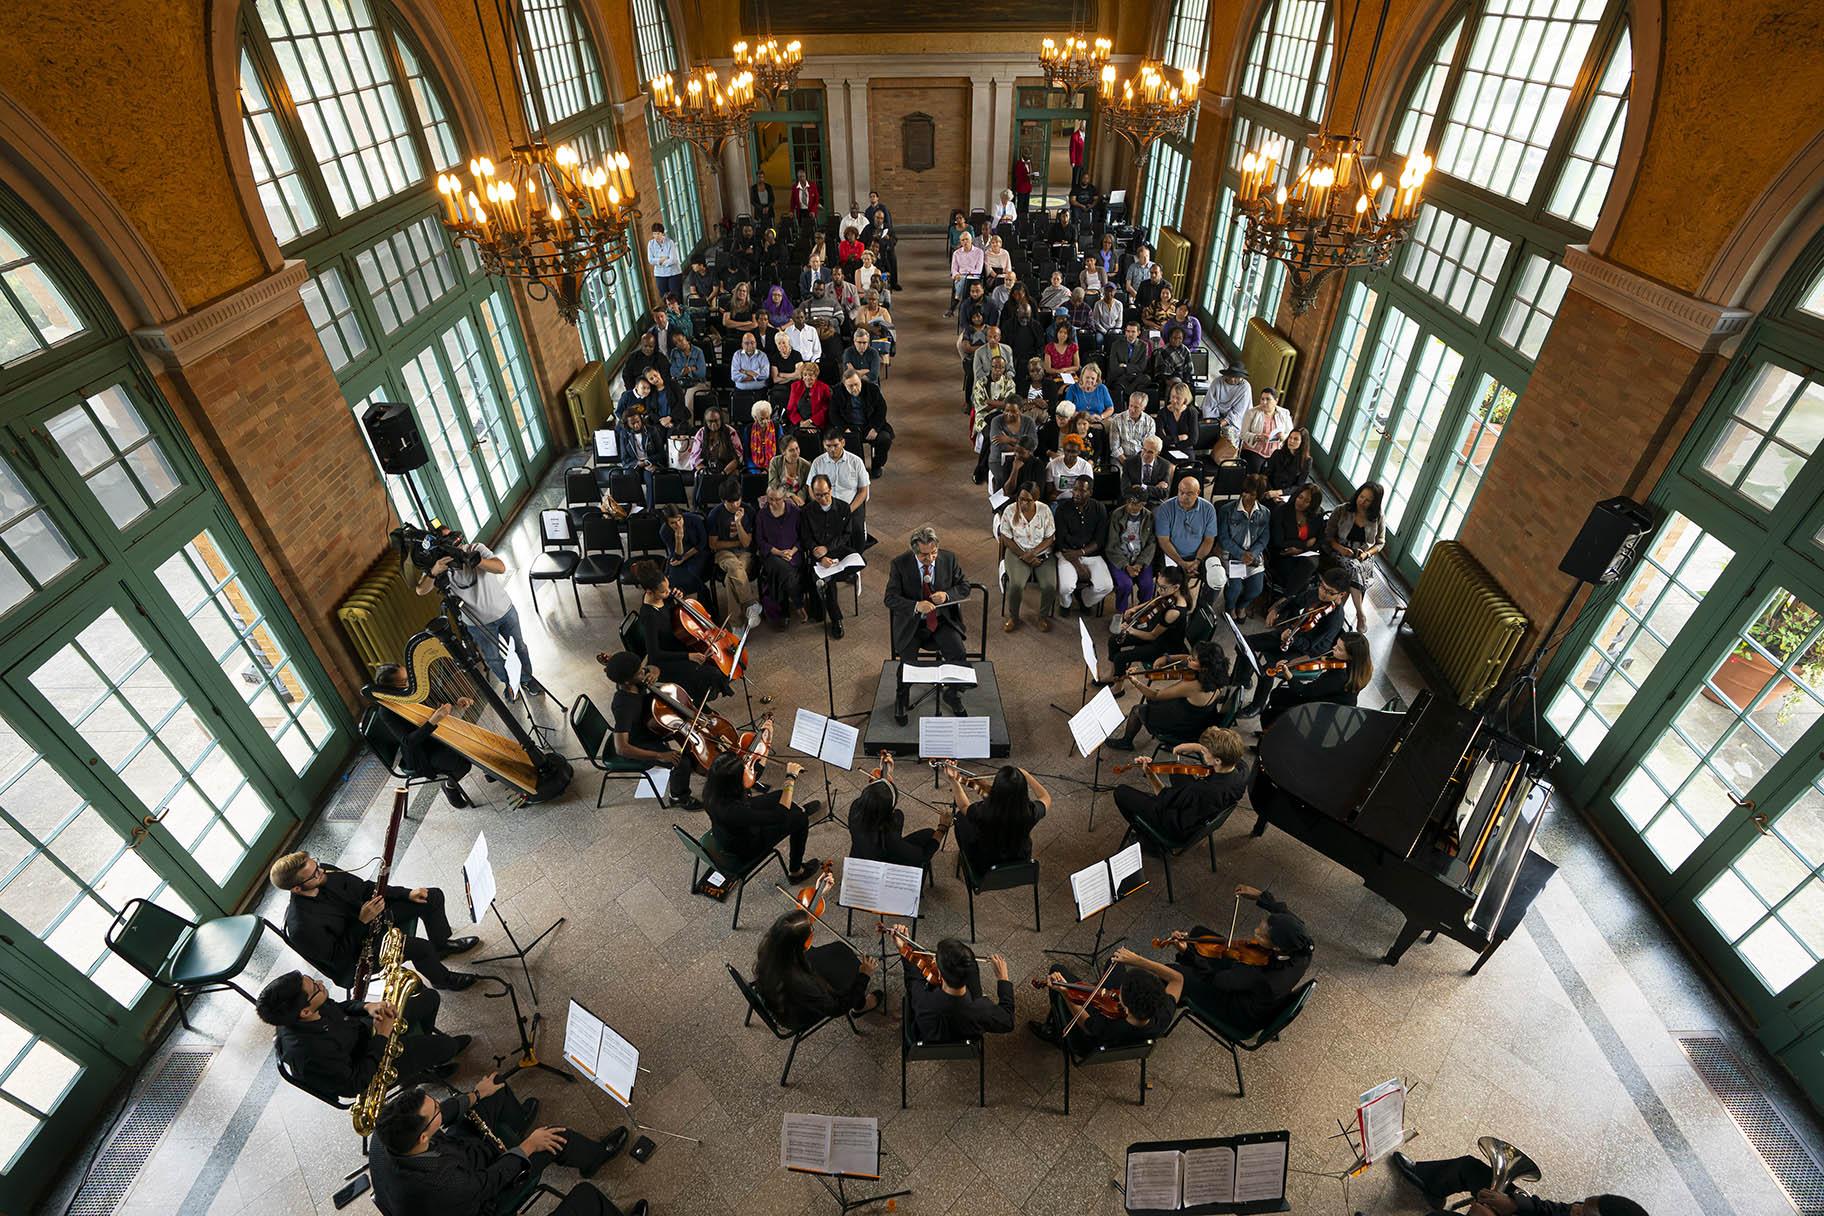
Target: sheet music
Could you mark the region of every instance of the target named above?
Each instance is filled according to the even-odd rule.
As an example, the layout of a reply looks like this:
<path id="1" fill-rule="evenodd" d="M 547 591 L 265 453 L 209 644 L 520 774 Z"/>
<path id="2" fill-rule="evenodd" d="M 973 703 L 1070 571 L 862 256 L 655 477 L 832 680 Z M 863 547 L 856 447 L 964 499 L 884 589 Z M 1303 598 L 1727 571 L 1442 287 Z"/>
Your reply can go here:
<path id="1" fill-rule="evenodd" d="M 831 1122 L 827 1116 L 785 1113 L 782 1118 L 781 1132 L 780 1163 L 782 1167 L 821 1173 L 829 1172 L 830 1156 Z"/>
<path id="2" fill-rule="evenodd" d="M 623 1105 L 630 1103 L 638 1071 L 638 1050 L 617 1032 L 576 1001 L 571 1000 L 566 1022 L 564 1058 Z"/>
<path id="3" fill-rule="evenodd" d="M 1288 1142 L 1282 1139 L 1239 1145 L 1236 1150 L 1235 1181 L 1233 1202 L 1237 1204 L 1280 1199 L 1284 1196 Z"/>
<path id="4" fill-rule="evenodd" d="M 495 877 L 491 867 L 485 833 L 479 833 L 463 866 L 465 889 L 472 921 L 479 926 L 495 898 L 497 890 Z"/>
<path id="5" fill-rule="evenodd" d="M 1245 561 L 1237 561 L 1231 560 L 1226 563 L 1228 578 L 1238 580 L 1247 578 L 1262 567 L 1249 567 Z"/>
<path id="6" fill-rule="evenodd" d="M 601 1053 L 601 1041 L 604 1024 L 575 1000 L 571 1000 L 568 1007 L 563 1054 L 566 1061 L 592 1079 L 596 1079 L 595 1067 Z"/>
<path id="7" fill-rule="evenodd" d="M 792 750 L 808 756 L 819 757 L 825 732 L 830 719 L 813 711 L 800 707 L 795 712 L 792 730 L 788 746 Z"/>
<path id="8" fill-rule="evenodd" d="M 1398 1078 L 1388 1081 L 1363 1095 L 1358 1111 L 1358 1125 L 1362 1138 L 1362 1156 L 1365 1161 L 1373 1162 L 1398 1148 L 1404 1141 L 1404 1110 L 1405 1090 Z"/>
<path id="9" fill-rule="evenodd" d="M 618 436 L 615 430 L 605 428 L 594 430 L 594 445 L 595 455 L 598 461 L 618 459 Z"/>
<path id="10" fill-rule="evenodd" d="M 1149 1152 L 1129 1152 L 1126 1159 L 1125 1206 L 1131 1210 L 1175 1210 L 1180 1207 L 1180 1187 L 1181 1154 L 1175 1150 Z"/>
<path id="11" fill-rule="evenodd" d="M 985 717 L 938 717 L 926 716 L 919 719 L 919 754 L 921 758 L 981 759 L 990 757 L 990 720 Z"/>
<path id="12" fill-rule="evenodd" d="M 832 1173 L 876 1178 L 879 1174 L 879 1143 L 878 1120 L 872 1117 L 832 1117 L 830 1130 L 829 1168 Z"/>
<path id="13" fill-rule="evenodd" d="M 924 875 L 919 868 L 851 857 L 844 861 L 838 900 L 840 906 L 907 918 L 918 917 Z"/>
<path id="14" fill-rule="evenodd" d="M 1069 720 L 1069 727 L 1080 755 L 1087 757 L 1111 735 L 1121 728 L 1125 720 L 1125 714 L 1115 699 L 1111 688 L 1104 687 L 1074 715 Z"/>
<path id="15" fill-rule="evenodd" d="M 992 511 L 997 513 L 1006 506 L 1011 499 L 1009 495 L 1003 490 L 995 490 L 990 493 L 988 501 Z"/>
<path id="16" fill-rule="evenodd" d="M 948 684 L 973 685 L 978 682 L 972 665 L 965 664 L 917 665 L 907 662 L 901 662 L 902 682 L 909 684 Z"/>
<path id="17" fill-rule="evenodd" d="M 1215 1203 L 1234 1203 L 1235 1177 L 1235 1150 L 1227 1145 L 1187 1150 L 1183 1154 L 1181 1191 L 1184 1208 Z"/>
<path id="18" fill-rule="evenodd" d="M 1070 876 L 1072 892 L 1080 921 L 1113 904 L 1114 896 L 1109 877 L 1109 867 L 1106 861 L 1097 861 Z"/>
<path id="19" fill-rule="evenodd" d="M 846 771 L 852 769 L 855 754 L 860 738 L 859 728 L 832 718 L 827 723 L 822 746 L 818 754 L 819 759 Z"/>
<path id="20" fill-rule="evenodd" d="M 1131 876 L 1141 873 L 1143 864 L 1140 845 L 1137 841 L 1108 859 L 1112 892 L 1120 894 L 1123 890 L 1123 883 Z"/>
<path id="21" fill-rule="evenodd" d="M 669 784 L 670 765 L 656 765 L 646 771 L 636 783 L 634 794 L 635 799 L 659 799 Z"/>
<path id="22" fill-rule="evenodd" d="M 811 567 L 817 578 L 825 581 L 848 570 L 864 568 L 866 564 L 865 556 L 858 553 L 852 553 L 827 567 L 813 560 Z"/>
<path id="23" fill-rule="evenodd" d="M 1093 680 L 1097 676 L 1098 664 L 1098 658 L 1095 644 L 1088 630 L 1084 619 L 1079 616 L 1080 648 L 1084 662 L 1088 670 L 1089 678 Z"/>
<path id="24" fill-rule="evenodd" d="M 1175 462 L 1183 462 L 1190 459 L 1189 455 L 1185 452 L 1177 449 L 1171 449 L 1166 454 Z"/>

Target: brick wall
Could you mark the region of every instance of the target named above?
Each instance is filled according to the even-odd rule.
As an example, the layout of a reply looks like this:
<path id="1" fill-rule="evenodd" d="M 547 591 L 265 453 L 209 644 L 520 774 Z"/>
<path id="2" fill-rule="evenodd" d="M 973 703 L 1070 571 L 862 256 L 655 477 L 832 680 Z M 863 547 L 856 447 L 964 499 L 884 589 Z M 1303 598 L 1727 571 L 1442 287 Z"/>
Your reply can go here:
<path id="1" fill-rule="evenodd" d="M 953 208 L 965 205 L 970 195 L 969 165 L 971 141 L 970 86 L 966 79 L 874 79 L 869 82 L 870 182 L 894 213 L 897 224 L 944 224 Z M 929 114 L 935 123 L 934 167 L 918 173 L 904 168 L 901 123 L 911 113 Z"/>
<path id="2" fill-rule="evenodd" d="M 519 283 L 510 288 L 529 358 L 529 371 L 543 407 L 548 433 L 553 439 L 552 448 L 559 453 L 575 445 L 575 440 L 562 392 L 563 388 L 587 362 L 577 327 L 564 321 L 553 300 L 532 300 Z M 630 260 L 615 267 L 618 274 L 639 274 L 639 269 Z"/>
<path id="3" fill-rule="evenodd" d="M 1710 394 L 1726 363 L 1720 357 L 1701 355 L 1572 290 L 1564 301 L 1459 537 L 1518 602 L 1536 628 L 1546 624 L 1569 588 L 1569 577 L 1556 573 L 1558 563 L 1595 502 L 1619 494 L 1645 499 Z"/>
<path id="4" fill-rule="evenodd" d="M 159 378 L 204 462 L 346 703 L 354 706 L 363 673 L 334 616 L 336 604 L 381 551 L 394 520 L 382 485 L 355 420 L 301 303 L 228 346 Z"/>

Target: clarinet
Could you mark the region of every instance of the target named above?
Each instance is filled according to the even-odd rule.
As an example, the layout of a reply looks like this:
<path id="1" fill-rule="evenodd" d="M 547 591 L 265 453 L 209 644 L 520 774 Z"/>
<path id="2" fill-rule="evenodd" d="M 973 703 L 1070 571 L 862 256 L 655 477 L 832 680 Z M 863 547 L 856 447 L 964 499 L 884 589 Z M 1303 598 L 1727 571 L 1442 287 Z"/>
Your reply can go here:
<path id="1" fill-rule="evenodd" d="M 505 1155 L 508 1151 L 507 1147 L 501 1139 L 479 1114 L 472 1104 L 467 1114 L 468 1120 L 496 1150 L 500 1155 Z"/>

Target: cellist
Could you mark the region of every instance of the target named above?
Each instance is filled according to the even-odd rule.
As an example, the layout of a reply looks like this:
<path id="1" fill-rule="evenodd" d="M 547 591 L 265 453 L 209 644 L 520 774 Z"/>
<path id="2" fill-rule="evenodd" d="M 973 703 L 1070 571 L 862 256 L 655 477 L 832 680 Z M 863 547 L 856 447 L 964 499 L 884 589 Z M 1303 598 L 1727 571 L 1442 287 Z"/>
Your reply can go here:
<path id="1" fill-rule="evenodd" d="M 1149 760 L 1139 762 L 1153 790 L 1149 793 L 1127 785 L 1114 789 L 1115 807 L 1131 826 L 1143 821 L 1169 839 L 1182 839 L 1207 822 L 1227 814 L 1247 791 L 1250 777 L 1245 745 L 1239 733 L 1223 727 L 1206 727 L 1197 741 L 1178 744 L 1172 750 L 1173 758 L 1165 767 L 1188 767 L 1191 772 L 1173 774 L 1173 783 L 1168 786 Z"/>
<path id="2" fill-rule="evenodd" d="M 711 663 L 707 652 L 687 649 L 675 632 L 675 608 L 671 602 L 672 586 L 663 566 L 655 559 L 635 564 L 634 575 L 642 593 L 639 623 L 647 658 L 658 671 L 662 681 L 678 684 L 696 704 L 729 693 L 731 687 L 722 672 Z"/>
<path id="3" fill-rule="evenodd" d="M 1183 976 L 1185 997 L 1199 1010 L 1212 1014 L 1236 1029 L 1254 1032 L 1266 1026 L 1283 1006 L 1288 996 L 1304 979 L 1315 947 L 1303 921 L 1268 891 L 1242 883 L 1234 889 L 1238 900 L 1251 898 L 1263 914 L 1240 944 L 1258 947 L 1268 958 L 1264 964 L 1221 955 L 1211 945 L 1230 942 L 1230 936 L 1200 925 L 1169 935 L 1166 941 L 1178 947 L 1174 965 L 1148 960 L 1122 947 L 1112 957 L 1156 972 L 1171 970 Z"/>
<path id="4" fill-rule="evenodd" d="M 655 695 L 650 687 L 658 673 L 651 664 L 623 650 L 603 660 L 603 670 L 615 687 L 610 710 L 615 755 L 655 765 L 670 765 L 671 774 L 666 795 L 675 805 L 687 810 L 700 809 L 701 805 L 690 793 L 690 778 L 695 768 L 694 758 L 688 746 L 658 733 L 653 724 Z"/>

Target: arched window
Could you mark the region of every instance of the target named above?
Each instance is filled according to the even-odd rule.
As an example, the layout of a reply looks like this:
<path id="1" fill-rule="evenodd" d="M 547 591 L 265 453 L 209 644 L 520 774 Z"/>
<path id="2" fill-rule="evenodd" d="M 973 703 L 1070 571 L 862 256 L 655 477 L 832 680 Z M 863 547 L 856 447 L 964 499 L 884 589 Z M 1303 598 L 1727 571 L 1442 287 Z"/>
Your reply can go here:
<path id="1" fill-rule="evenodd" d="M 1322 0 L 1272 0 L 1262 9 L 1251 37 L 1241 84 L 1234 101 L 1234 116 L 1210 238 L 1202 305 L 1211 326 L 1232 351 L 1240 351 L 1249 319 L 1259 315 L 1271 321 L 1277 312 L 1284 283 L 1283 266 L 1268 259 L 1243 257 L 1243 228 L 1234 220 L 1241 159 L 1270 133 L 1282 140 L 1291 155 L 1282 158 L 1282 172 L 1288 180 L 1302 167 L 1306 156 L 1305 136 L 1315 131 L 1326 104 L 1333 37 L 1329 5 Z"/>
<path id="2" fill-rule="evenodd" d="M 131 899 L 144 897 L 180 913 L 214 916 L 234 910 L 275 847 L 307 814 L 346 752 L 347 722 L 326 678 L 154 381 L 88 279 L 22 201 L 0 187 L 0 645 L 8 657 L 0 676 L 0 938 L 0 1207 L 22 1211 L 73 1133 L 92 1117 L 120 1066 L 143 1050 L 142 1033 L 166 996 L 105 947 L 104 932 Z"/>
<path id="3" fill-rule="evenodd" d="M 703 238 L 703 215 L 694 150 L 688 142 L 674 137 L 649 105 L 647 119 L 653 162 L 660 192 L 659 207 L 669 235 L 687 255 Z M 681 64 L 665 0 L 632 0 L 631 9 L 642 84 L 661 74 L 680 72 Z"/>
<path id="4" fill-rule="evenodd" d="M 1371 481 L 1385 485 L 1390 558 L 1409 579 L 1415 577 L 1434 542 L 1456 535 L 1513 410 L 1524 407 L 1525 384 L 1570 278 L 1560 262 L 1566 245 L 1586 240 L 1609 187 L 1626 117 L 1632 58 L 1623 0 L 1569 0 L 1549 8 L 1473 0 L 1444 20 L 1436 42 L 1412 81 L 1382 165 L 1403 163 L 1406 153 L 1432 148 L 1437 161 L 1417 223 L 1389 273 L 1351 276 L 1325 358 L 1310 420 L 1319 469 L 1344 493 Z"/>
<path id="5" fill-rule="evenodd" d="M 1181 221 L 1192 146 L 1195 135 L 1196 113 L 1194 109 L 1183 139 L 1157 139 L 1150 145 L 1137 220 L 1156 243 L 1161 227 L 1176 227 Z M 1188 70 L 1203 74 L 1208 56 L 1210 35 L 1209 0 L 1174 0 L 1165 36 L 1163 63 L 1174 72 Z"/>
<path id="6" fill-rule="evenodd" d="M 440 86 L 402 20 L 379 0 L 349 0 L 333 6 L 261 0 L 244 8 L 240 101 L 256 186 L 275 235 L 288 255 L 303 258 L 312 274 L 300 293 L 356 418 L 375 400 L 409 402 L 433 459 L 410 477 L 432 515 L 475 537 L 495 526 L 528 488 L 549 447 L 507 288 L 484 275 L 470 249 L 455 250 L 443 229 L 431 177 L 465 159 Z M 566 61 L 534 36 L 526 41 L 532 61 L 553 73 L 541 95 L 553 108 L 602 94 L 593 61 Z M 400 477 L 383 478 L 401 519 L 417 520 L 421 513 Z M 541 7 L 527 4 L 528 26 L 543 33 Z"/>

